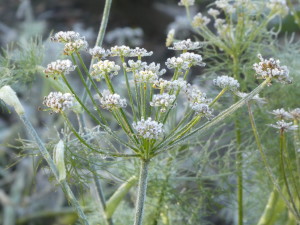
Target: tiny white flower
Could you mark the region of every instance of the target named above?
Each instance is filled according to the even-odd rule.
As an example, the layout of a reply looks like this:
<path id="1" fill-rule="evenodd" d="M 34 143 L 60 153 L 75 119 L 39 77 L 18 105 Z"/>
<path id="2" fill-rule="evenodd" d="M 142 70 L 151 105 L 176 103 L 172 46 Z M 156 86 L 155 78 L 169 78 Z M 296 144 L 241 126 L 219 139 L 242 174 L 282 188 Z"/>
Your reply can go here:
<path id="1" fill-rule="evenodd" d="M 46 77 L 52 76 L 55 80 L 56 79 L 58 75 L 64 74 L 69 74 L 70 72 L 75 70 L 76 66 L 72 64 L 72 62 L 71 61 L 67 59 L 68 60 L 58 60 L 49 64 L 48 64 L 46 69 L 44 69 L 44 73 L 46 74 Z"/>
<path id="2" fill-rule="evenodd" d="M 157 81 L 158 77 L 157 74 L 152 71 L 148 70 L 142 70 L 144 71 L 140 71 L 134 75 L 134 78 L 135 82 L 142 83 L 153 83 L 156 79 Z"/>
<path id="3" fill-rule="evenodd" d="M 182 53 L 180 56 L 180 58 L 184 60 L 186 62 L 187 62 L 189 67 L 192 66 L 193 66 L 197 65 L 202 67 L 205 66 L 205 63 L 202 62 L 202 56 L 198 54 L 187 52 L 186 53 Z"/>
<path id="4" fill-rule="evenodd" d="M 230 0 L 217 0 L 215 3 L 217 7 L 224 10 L 224 12 L 228 13 L 229 14 L 235 13 L 236 9 L 234 6 L 235 5 L 230 4 L 229 1 Z"/>
<path id="5" fill-rule="evenodd" d="M 160 111 L 163 113 L 164 112 L 170 107 L 172 107 L 176 98 L 176 96 L 174 95 L 170 95 L 166 93 L 162 93 L 164 94 L 159 94 L 153 95 L 153 98 L 151 102 L 150 101 L 150 106 L 157 107 L 161 107 Z"/>
<path id="6" fill-rule="evenodd" d="M 166 64 L 167 68 L 170 69 L 175 69 L 182 70 L 180 69 L 187 70 L 189 68 L 188 65 L 188 63 L 180 57 L 171 57 L 173 58 L 168 58 L 165 64 Z"/>
<path id="7" fill-rule="evenodd" d="M 185 50 L 193 50 L 198 49 L 204 46 L 203 45 L 203 44 L 199 42 L 193 42 L 189 39 L 185 40 L 176 42 L 173 43 L 173 47 L 169 47 L 168 49 L 174 50 L 178 50 L 182 51 Z"/>
<path id="8" fill-rule="evenodd" d="M 297 130 L 298 128 L 298 126 L 297 125 L 293 125 L 293 123 L 291 122 L 288 123 L 283 120 L 279 120 L 281 121 L 277 121 L 276 124 L 269 124 L 269 126 L 280 130 L 283 131 L 288 131 Z"/>
<path id="9" fill-rule="evenodd" d="M 193 6 L 195 2 L 195 0 L 180 0 L 178 4 L 180 6 L 185 6 L 186 7 Z"/>
<path id="10" fill-rule="evenodd" d="M 274 115 L 276 119 L 281 120 L 285 120 L 292 119 L 292 115 L 289 112 L 285 111 L 282 107 L 281 109 L 277 109 L 272 111 L 272 112 L 270 113 Z"/>
<path id="11" fill-rule="evenodd" d="M 69 108 L 73 106 L 74 106 L 74 97 L 72 94 L 68 93 L 62 94 L 64 93 L 58 92 L 50 92 L 50 94 L 49 95 L 44 97 L 44 99 L 43 104 L 52 109 L 54 111 L 52 112 L 58 113 L 64 111 Z"/>
<path id="12" fill-rule="evenodd" d="M 140 121 L 136 122 L 133 123 L 133 127 L 137 132 L 137 134 L 145 139 L 158 139 L 162 136 L 164 132 L 163 128 L 163 124 L 153 120 L 150 117 L 146 120 L 145 121 L 143 117 Z"/>
<path id="13" fill-rule="evenodd" d="M 55 42 L 66 43 L 73 42 L 77 40 L 82 39 L 84 40 L 84 37 L 81 37 L 79 33 L 73 31 L 69 31 L 63 32 L 65 31 L 60 31 L 50 38 L 51 41 Z"/>
<path id="14" fill-rule="evenodd" d="M 117 75 L 120 69 L 120 66 L 116 65 L 115 62 L 107 60 L 102 61 L 102 60 L 98 62 L 97 63 L 92 65 L 93 70 L 91 73 L 92 76 L 98 81 L 100 81 L 106 74 L 111 76 L 112 75 Z"/>
<path id="15" fill-rule="evenodd" d="M 202 15 L 202 13 L 200 13 L 196 14 L 193 18 L 192 25 L 194 28 L 200 28 L 206 26 L 208 25 L 206 24 L 209 24 L 211 20 L 207 17 Z"/>
<path id="16" fill-rule="evenodd" d="M 132 57 L 145 57 L 150 56 L 154 53 L 152 51 L 148 52 L 146 49 L 137 47 L 135 49 L 131 49 L 129 55 L 127 56 Z"/>
<path id="17" fill-rule="evenodd" d="M 98 46 L 94 46 L 96 47 L 89 49 L 90 56 L 91 55 L 93 55 L 91 56 L 99 59 L 99 60 L 103 58 L 106 58 L 110 53 L 109 51 L 104 49 L 104 48 Z"/>
<path id="18" fill-rule="evenodd" d="M 117 93 L 112 94 L 109 90 L 104 90 L 102 94 L 102 97 L 99 98 L 100 102 L 102 108 L 109 110 L 112 110 L 118 108 L 124 108 L 127 106 L 126 99 L 121 99 L 120 95 L 116 94 Z"/>
<path id="19" fill-rule="evenodd" d="M 79 39 L 73 42 L 69 42 L 65 44 L 64 50 L 64 54 L 67 55 L 71 55 L 73 53 L 78 51 L 83 48 L 86 50 L 88 46 L 88 44 L 85 40 Z"/>
<path id="20" fill-rule="evenodd" d="M 237 90 L 240 86 L 239 82 L 235 79 L 231 77 L 223 75 L 224 76 L 218 76 L 215 80 L 214 78 L 213 83 L 216 87 L 217 86 L 223 89 L 226 88 L 234 92 L 234 91 L 238 91 Z"/>
<path id="21" fill-rule="evenodd" d="M 110 56 L 114 56 L 129 57 L 131 53 L 131 49 L 127 46 L 123 45 L 121 46 L 117 46 L 111 47 L 110 52 Z"/>

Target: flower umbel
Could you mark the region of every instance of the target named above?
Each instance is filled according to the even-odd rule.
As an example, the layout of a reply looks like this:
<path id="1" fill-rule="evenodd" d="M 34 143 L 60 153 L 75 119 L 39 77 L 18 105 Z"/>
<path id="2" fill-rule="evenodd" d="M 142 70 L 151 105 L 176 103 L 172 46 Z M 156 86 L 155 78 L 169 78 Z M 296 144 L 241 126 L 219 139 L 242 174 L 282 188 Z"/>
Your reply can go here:
<path id="1" fill-rule="evenodd" d="M 101 107 L 108 110 L 112 110 L 118 108 L 124 108 L 127 106 L 126 99 L 121 99 L 120 95 L 116 94 L 117 93 L 112 94 L 109 90 L 104 90 L 102 94 L 102 97 L 99 98 L 101 105 Z"/>
<path id="2" fill-rule="evenodd" d="M 92 76 L 98 81 L 99 81 L 106 75 L 117 75 L 120 69 L 120 66 L 116 65 L 115 62 L 107 60 L 102 61 L 102 60 L 92 66 L 93 70 L 91 73 Z"/>
<path id="3" fill-rule="evenodd" d="M 62 94 L 64 93 L 58 92 L 50 92 L 50 94 L 49 95 L 44 97 L 44 99 L 43 104 L 52 109 L 54 111 L 52 112 L 58 113 L 66 110 L 74 105 L 74 97 L 72 94 L 68 93 Z"/>
<path id="4" fill-rule="evenodd" d="M 164 131 L 163 128 L 163 124 L 153 120 L 152 119 L 150 116 L 147 120 L 144 120 L 143 117 L 140 121 L 136 122 L 133 123 L 133 127 L 137 132 L 137 134 L 145 139 L 159 139 L 162 135 Z"/>
<path id="5" fill-rule="evenodd" d="M 75 70 L 76 66 L 72 64 L 73 63 L 69 60 L 58 60 L 56 61 L 51 63 L 47 65 L 47 67 L 44 71 L 44 72 L 46 75 L 46 77 L 50 77 L 49 76 L 53 77 L 53 79 L 57 79 L 57 76 L 63 74 L 69 74 L 70 72 Z"/>
<path id="6" fill-rule="evenodd" d="M 225 75 L 221 76 L 220 76 L 213 80 L 213 83 L 214 85 L 219 87 L 223 89 L 225 88 L 230 90 L 233 91 L 237 91 L 240 86 L 239 82 L 233 78 Z"/>
<path id="7" fill-rule="evenodd" d="M 160 112 L 165 113 L 167 109 L 168 108 L 172 106 L 176 98 L 176 96 L 174 95 L 170 95 L 166 93 L 162 93 L 164 94 L 160 94 L 154 95 L 152 101 L 150 103 L 151 106 L 156 107 L 161 107 Z"/>
<path id="8" fill-rule="evenodd" d="M 293 122 L 286 122 L 283 120 L 279 120 L 281 121 L 277 121 L 276 124 L 269 124 L 269 126 L 270 126 L 277 129 L 281 130 L 282 132 L 287 131 L 297 130 L 298 126 L 297 125 L 293 125 Z"/>

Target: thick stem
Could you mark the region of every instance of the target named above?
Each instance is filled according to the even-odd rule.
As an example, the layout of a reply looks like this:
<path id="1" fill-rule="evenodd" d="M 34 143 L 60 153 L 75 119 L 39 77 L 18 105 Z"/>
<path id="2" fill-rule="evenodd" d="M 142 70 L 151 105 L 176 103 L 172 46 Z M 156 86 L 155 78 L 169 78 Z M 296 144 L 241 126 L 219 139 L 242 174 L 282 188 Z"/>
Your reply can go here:
<path id="1" fill-rule="evenodd" d="M 260 218 L 258 223 L 256 224 L 259 225 L 265 225 L 269 224 L 270 221 L 274 215 L 274 212 L 276 208 L 276 204 L 279 196 L 277 191 L 275 187 L 269 196 L 268 201 L 266 205 L 263 213 Z"/>
<path id="2" fill-rule="evenodd" d="M 147 184 L 148 172 L 149 160 L 146 160 L 142 159 L 141 162 L 140 173 L 139 177 L 138 194 L 136 202 L 136 206 L 135 219 L 134 225 L 142 225 L 143 216 L 144 212 L 144 207 L 146 196 Z"/>

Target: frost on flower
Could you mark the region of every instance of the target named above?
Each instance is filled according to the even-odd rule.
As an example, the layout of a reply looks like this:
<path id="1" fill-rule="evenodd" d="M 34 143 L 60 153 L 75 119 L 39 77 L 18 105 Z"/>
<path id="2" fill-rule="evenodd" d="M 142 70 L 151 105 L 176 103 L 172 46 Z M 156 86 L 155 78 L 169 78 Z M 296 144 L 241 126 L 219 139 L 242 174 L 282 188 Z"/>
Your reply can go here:
<path id="1" fill-rule="evenodd" d="M 68 60 L 58 60 L 47 65 L 47 67 L 44 71 L 44 72 L 46 75 L 46 77 L 50 77 L 49 76 L 53 77 L 53 79 L 56 79 L 58 75 L 65 74 L 69 74 L 70 72 L 75 70 L 76 66 L 72 64 L 72 62 L 71 61 L 67 59 Z"/>
<path id="2" fill-rule="evenodd" d="M 168 47 L 173 43 L 175 34 L 175 29 L 171 29 L 168 33 L 167 35 L 166 42 L 166 47 Z"/>
<path id="3" fill-rule="evenodd" d="M 224 76 L 220 76 L 213 80 L 213 84 L 216 86 L 221 87 L 219 88 L 225 89 L 225 88 L 230 90 L 234 92 L 234 91 L 238 91 L 237 90 L 240 86 L 239 82 L 235 79 L 231 77 L 223 75 Z"/>
<path id="4" fill-rule="evenodd" d="M 269 0 L 266 5 L 268 9 L 269 8 L 272 12 L 273 11 L 277 12 L 283 16 L 287 15 L 289 11 L 289 9 L 287 5 L 286 0 Z"/>
<path id="5" fill-rule="evenodd" d="M 203 44 L 199 42 L 193 42 L 189 39 L 185 40 L 176 42 L 173 43 L 173 47 L 169 47 L 169 49 L 174 50 L 182 50 L 180 51 L 187 50 L 193 50 L 198 49 L 204 46 L 203 45 Z"/>
<path id="6" fill-rule="evenodd" d="M 156 107 L 161 107 L 160 111 L 163 113 L 166 112 L 167 108 L 171 107 L 173 104 L 176 98 L 176 96 L 174 95 L 170 95 L 166 93 L 162 93 L 164 94 L 159 94 L 153 95 L 153 98 L 151 102 L 150 103 L 151 106 Z"/>
<path id="7" fill-rule="evenodd" d="M 73 53 L 78 51 L 83 48 L 86 50 L 88 46 L 88 44 L 85 40 L 79 39 L 77 40 L 73 41 L 75 42 L 70 42 L 66 43 L 65 47 L 64 48 L 64 54 L 67 55 L 71 55 Z"/>
<path id="8" fill-rule="evenodd" d="M 202 62 L 202 56 L 198 54 L 187 52 L 186 53 L 182 53 L 180 56 L 180 58 L 184 60 L 188 65 L 189 67 L 192 66 L 198 65 L 199 66 L 203 66 L 201 67 L 205 66 L 205 63 Z"/>
<path id="9" fill-rule="evenodd" d="M 150 56 L 154 53 L 151 51 L 148 52 L 146 49 L 137 47 L 135 49 L 131 49 L 129 55 L 127 56 L 132 57 L 138 57 L 138 58 Z"/>
<path id="10" fill-rule="evenodd" d="M 51 92 L 48 96 L 44 97 L 44 99 L 43 104 L 52 109 L 54 111 L 52 112 L 58 113 L 63 111 L 73 106 L 74 104 L 74 98 L 72 94 L 68 93 L 62 94 L 64 93 L 58 92 Z"/>
<path id="11" fill-rule="evenodd" d="M 127 106 L 126 99 L 121 99 L 120 95 L 116 94 L 117 93 L 112 94 L 109 90 L 104 90 L 102 94 L 102 97 L 99 98 L 100 102 L 102 108 L 109 110 L 112 110 L 118 108 L 124 108 Z"/>
<path id="12" fill-rule="evenodd" d="M 120 66 L 116 65 L 115 62 L 107 60 L 103 60 L 105 61 L 100 61 L 92 66 L 93 70 L 91 73 L 92 76 L 98 81 L 99 81 L 106 75 L 117 75 L 120 69 Z"/>
<path id="13" fill-rule="evenodd" d="M 56 42 L 64 43 L 73 42 L 80 39 L 85 39 L 82 37 L 80 37 L 80 34 L 76 32 L 72 31 L 68 31 L 64 32 L 65 31 L 60 31 L 50 38 L 51 41 Z"/>
<path id="14" fill-rule="evenodd" d="M 109 51 L 104 49 L 104 48 L 98 46 L 94 46 L 96 47 L 89 49 L 89 52 L 92 57 L 97 58 L 100 60 L 100 59 L 105 58 L 111 53 Z"/>
<path id="15" fill-rule="evenodd" d="M 163 128 L 163 124 L 153 120 L 150 117 L 146 120 L 145 121 L 143 117 L 140 121 L 136 122 L 133 123 L 133 127 L 137 132 L 137 134 L 145 139 L 158 139 L 162 136 L 164 131 Z"/>
<path id="16" fill-rule="evenodd" d="M 281 109 L 277 109 L 272 111 L 272 112 L 270 113 L 274 115 L 276 119 L 281 120 L 285 120 L 292 119 L 292 117 L 290 113 L 286 111 L 282 108 Z"/>
<path id="17" fill-rule="evenodd" d="M 127 46 L 123 45 L 121 46 L 117 46 L 111 47 L 110 52 L 110 56 L 114 56 L 129 57 L 131 53 L 131 49 Z"/>
<path id="18" fill-rule="evenodd" d="M 290 114 L 294 120 L 300 120 L 300 108 L 296 108 L 294 109 L 288 112 L 290 113 Z"/>
<path id="19" fill-rule="evenodd" d="M 216 9 L 210 8 L 207 13 L 213 17 L 216 18 L 219 14 L 220 16 L 220 11 Z"/>
<path id="20" fill-rule="evenodd" d="M 200 28 L 204 26 L 208 26 L 206 25 L 211 21 L 208 17 L 204 16 L 200 13 L 196 14 L 193 18 L 192 25 L 194 28 Z"/>
<path id="21" fill-rule="evenodd" d="M 287 67 L 285 66 L 280 66 L 280 61 L 272 58 L 268 59 L 263 59 L 263 58 L 259 53 L 258 56 L 259 60 L 260 58 L 260 62 L 253 65 L 253 67 L 256 73 L 257 78 L 260 79 L 264 79 L 271 78 L 277 80 L 277 81 L 285 84 L 290 82 L 291 84 L 292 80 L 289 76 L 289 71 Z"/>
<path id="22" fill-rule="evenodd" d="M 193 6 L 195 2 L 195 0 L 180 0 L 178 4 L 180 6 L 184 6 L 188 7 L 189 6 Z"/>
<path id="23" fill-rule="evenodd" d="M 144 71 L 140 71 L 134 75 L 134 78 L 135 82 L 142 83 L 153 83 L 156 79 L 157 81 L 158 77 L 157 74 L 150 70 L 142 70 Z"/>
<path id="24" fill-rule="evenodd" d="M 283 131 L 297 130 L 298 128 L 298 126 L 297 125 L 293 125 L 293 123 L 291 122 L 286 122 L 283 120 L 279 120 L 281 121 L 277 121 L 276 124 L 269 124 L 269 126 L 280 130 Z"/>
<path id="25" fill-rule="evenodd" d="M 186 81 L 180 78 L 181 79 L 170 81 L 160 78 L 160 79 L 155 81 L 153 84 L 153 88 L 165 90 L 167 91 L 174 90 L 176 91 L 182 89 L 186 87 L 187 83 Z"/>

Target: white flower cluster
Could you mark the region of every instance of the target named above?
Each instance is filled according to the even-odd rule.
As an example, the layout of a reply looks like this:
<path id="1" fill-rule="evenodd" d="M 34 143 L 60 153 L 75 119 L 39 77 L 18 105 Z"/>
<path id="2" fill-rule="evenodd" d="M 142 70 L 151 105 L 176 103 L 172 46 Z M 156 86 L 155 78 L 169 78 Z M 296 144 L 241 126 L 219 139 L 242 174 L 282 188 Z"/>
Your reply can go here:
<path id="1" fill-rule="evenodd" d="M 78 51 L 83 48 L 87 50 L 88 44 L 85 40 L 85 38 L 80 36 L 80 34 L 73 31 L 67 31 L 65 32 L 61 31 L 57 33 L 52 37 L 51 36 L 50 40 L 56 42 L 65 43 L 64 52 L 64 54 L 69 55 L 70 55 L 75 52 Z"/>
<path id="2" fill-rule="evenodd" d="M 97 63 L 92 65 L 93 70 L 91 73 L 92 76 L 98 81 L 99 81 L 106 75 L 117 75 L 120 69 L 120 66 L 115 64 L 115 62 L 107 60 L 102 61 L 102 60 L 98 62 Z"/>
<path id="3" fill-rule="evenodd" d="M 203 45 L 203 44 L 199 42 L 193 42 L 189 39 L 185 40 L 176 42 L 173 43 L 173 47 L 169 47 L 169 49 L 174 50 L 181 50 L 179 51 L 188 50 L 193 50 L 198 49 L 204 46 Z"/>
<path id="4" fill-rule="evenodd" d="M 159 139 L 162 135 L 164 131 L 163 128 L 163 124 L 153 120 L 150 117 L 146 120 L 143 119 L 143 117 L 140 121 L 136 122 L 133 123 L 133 127 L 137 132 L 137 134 L 145 139 Z"/>
<path id="5" fill-rule="evenodd" d="M 62 112 L 68 108 L 72 107 L 74 104 L 74 98 L 72 94 L 68 93 L 62 94 L 64 93 L 58 92 L 51 92 L 49 95 L 44 97 L 44 99 L 43 104 L 50 108 L 56 113 Z"/>
<path id="6" fill-rule="evenodd" d="M 269 0 L 266 5 L 268 9 L 269 8 L 272 11 L 278 12 L 280 15 L 284 16 L 288 14 L 289 10 L 288 6 L 287 5 L 286 0 Z"/>
<path id="7" fill-rule="evenodd" d="M 155 82 L 158 78 L 158 75 L 152 71 L 150 70 L 143 70 L 141 71 L 137 72 L 139 73 L 134 74 L 134 78 L 135 82 L 142 83 L 151 83 Z"/>
<path id="8" fill-rule="evenodd" d="M 135 60 L 128 60 L 128 67 L 126 63 L 123 63 L 123 67 L 125 68 L 127 72 L 134 72 L 139 71 L 144 69 L 147 64 L 146 62 L 142 62 L 141 60 L 133 61 Z"/>
<path id="9" fill-rule="evenodd" d="M 150 103 L 151 106 L 156 107 L 161 107 L 160 112 L 165 113 L 167 109 L 168 108 L 172 106 L 176 98 L 176 96 L 174 95 L 170 95 L 166 93 L 162 93 L 164 94 L 159 94 L 153 95 L 153 98 L 151 102 Z"/>
<path id="10" fill-rule="evenodd" d="M 187 52 L 186 53 L 182 53 L 180 56 L 180 58 L 181 58 L 187 63 L 189 67 L 192 66 L 193 66 L 197 65 L 202 67 L 206 65 L 206 64 L 202 62 L 202 56 L 198 54 Z"/>
<path id="11" fill-rule="evenodd" d="M 204 26 L 208 26 L 206 25 L 209 24 L 211 20 L 207 17 L 202 15 L 202 13 L 200 13 L 196 14 L 193 18 L 192 25 L 194 28 L 200 28 Z"/>
<path id="12" fill-rule="evenodd" d="M 150 63 L 149 65 L 145 64 L 144 66 L 144 70 L 146 70 L 151 71 L 159 76 L 161 76 L 166 73 L 166 69 L 164 69 L 160 70 L 160 65 L 159 63 L 155 64 L 154 62 Z"/>
<path id="13" fill-rule="evenodd" d="M 143 57 L 150 56 L 154 53 L 152 51 L 148 52 L 146 49 L 137 47 L 135 49 L 131 49 L 130 47 L 122 45 L 123 46 L 117 46 L 111 47 L 110 52 L 110 56 L 114 56 L 129 57 Z"/>
<path id="14" fill-rule="evenodd" d="M 168 47 L 173 43 L 175 34 L 175 29 L 171 29 L 168 33 L 167 35 L 166 42 L 166 47 Z"/>
<path id="15" fill-rule="evenodd" d="M 296 108 L 294 109 L 289 112 L 295 121 L 296 120 L 300 120 L 300 108 Z"/>
<path id="16" fill-rule="evenodd" d="M 141 57 L 145 57 L 153 55 L 153 52 L 151 51 L 148 52 L 146 49 L 137 47 L 135 49 L 131 49 L 130 52 L 129 57 L 136 57 L 140 58 Z"/>
<path id="17" fill-rule="evenodd" d="M 297 125 L 293 125 L 293 122 L 285 122 L 284 120 L 280 120 L 275 123 L 277 124 L 270 124 L 268 125 L 274 128 L 278 129 L 282 131 L 288 131 L 297 130 L 298 128 L 298 126 Z"/>
<path id="18" fill-rule="evenodd" d="M 272 112 L 270 113 L 274 115 L 276 119 L 283 120 L 293 119 L 292 118 L 292 117 L 290 113 L 286 111 L 282 108 L 281 109 L 277 109 L 272 111 Z"/>
<path id="19" fill-rule="evenodd" d="M 153 84 L 153 88 L 165 90 L 167 91 L 172 90 L 176 91 L 181 89 L 185 89 L 187 82 L 181 78 L 177 80 L 170 81 L 160 78 L 160 79 L 155 81 Z"/>
<path id="20" fill-rule="evenodd" d="M 257 78 L 260 79 L 264 79 L 271 78 L 276 80 L 282 83 L 291 83 L 292 81 L 290 77 L 289 76 L 289 71 L 287 67 L 285 66 L 280 66 L 280 61 L 272 58 L 268 59 L 263 59 L 263 58 L 259 53 L 258 56 L 259 60 L 260 58 L 260 62 L 253 65 L 254 70 L 255 70 Z"/>
<path id="21" fill-rule="evenodd" d="M 188 7 L 189 6 L 193 6 L 195 2 L 195 0 L 180 0 L 178 4 L 180 6 L 184 6 Z"/>
<path id="22" fill-rule="evenodd" d="M 104 90 L 102 94 L 102 97 L 99 98 L 101 105 L 101 107 L 108 110 L 112 110 L 118 108 L 124 108 L 127 106 L 126 99 L 121 99 L 120 95 L 116 94 L 117 93 L 112 94 L 109 90 Z"/>
<path id="23" fill-rule="evenodd" d="M 45 72 L 47 78 L 48 77 L 50 76 L 54 78 L 52 79 L 56 79 L 58 75 L 65 74 L 69 74 L 70 72 L 75 70 L 76 66 L 72 64 L 72 62 L 71 61 L 67 59 L 68 60 L 57 60 L 54 62 L 50 62 L 52 63 L 48 64 L 46 69 L 44 69 L 44 74 Z"/>
<path id="24" fill-rule="evenodd" d="M 90 56 L 91 55 L 93 55 L 91 56 L 99 59 L 99 60 L 103 58 L 106 58 L 110 54 L 109 50 L 105 50 L 104 48 L 98 46 L 94 46 L 96 47 L 89 49 Z"/>
<path id="25" fill-rule="evenodd" d="M 225 88 L 230 90 L 234 92 L 237 91 L 237 90 L 240 86 L 239 82 L 235 79 L 231 77 L 223 75 L 224 76 L 219 76 L 215 79 L 213 80 L 213 84 L 216 86 L 221 87 L 219 88 L 225 89 Z"/>
<path id="26" fill-rule="evenodd" d="M 188 68 L 188 64 L 180 57 L 171 57 L 173 58 L 168 58 L 165 64 L 166 64 L 167 68 L 170 69 L 177 69 L 182 70 L 180 69 L 187 70 Z"/>
<path id="27" fill-rule="evenodd" d="M 213 17 L 216 18 L 219 14 L 220 16 L 220 11 L 216 9 L 210 8 L 207 13 Z"/>
<path id="28" fill-rule="evenodd" d="M 225 10 L 223 11 L 229 14 L 235 13 L 236 9 L 234 6 L 235 5 L 230 4 L 229 1 L 230 0 L 217 0 L 215 3 L 217 7 L 223 10 Z"/>

